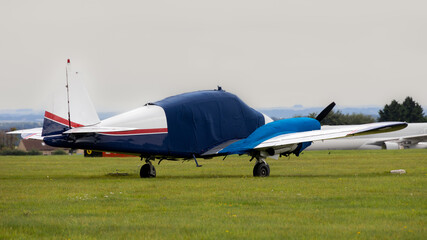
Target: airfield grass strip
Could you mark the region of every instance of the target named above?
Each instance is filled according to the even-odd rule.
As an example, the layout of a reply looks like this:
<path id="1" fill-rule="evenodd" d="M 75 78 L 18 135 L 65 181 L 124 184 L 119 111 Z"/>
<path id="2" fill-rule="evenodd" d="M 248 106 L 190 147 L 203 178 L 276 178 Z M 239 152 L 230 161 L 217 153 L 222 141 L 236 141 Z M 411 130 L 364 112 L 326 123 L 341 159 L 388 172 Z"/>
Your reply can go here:
<path id="1" fill-rule="evenodd" d="M 155 163 L 157 179 L 140 179 L 138 174 L 141 163 L 138 158 L 85 158 L 81 156 L 0 156 L 0 239 L 209 239 L 424 239 L 427 234 L 426 224 L 427 216 L 427 150 L 373 150 L 369 151 L 319 151 L 305 152 L 299 157 L 282 158 L 278 160 L 268 159 L 272 176 L 265 178 L 252 178 L 253 163 L 248 163 L 249 157 L 230 156 L 224 161 L 220 158 L 198 161 L 204 167 L 196 168 L 194 162 L 162 162 L 159 166 Z M 388 171 L 403 168 L 408 174 L 392 175 Z M 107 173 L 129 173 L 129 176 L 111 176 Z"/>

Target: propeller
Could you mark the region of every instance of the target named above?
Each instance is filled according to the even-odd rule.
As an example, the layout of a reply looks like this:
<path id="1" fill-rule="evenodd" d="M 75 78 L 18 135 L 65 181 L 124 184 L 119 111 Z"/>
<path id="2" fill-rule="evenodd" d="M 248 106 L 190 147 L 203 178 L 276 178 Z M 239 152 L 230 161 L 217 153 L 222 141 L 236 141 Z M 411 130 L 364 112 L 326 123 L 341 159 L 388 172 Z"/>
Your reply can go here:
<path id="1" fill-rule="evenodd" d="M 319 121 L 319 122 L 323 120 L 329 113 L 334 107 L 336 105 L 335 102 L 332 102 L 332 103 L 328 105 L 325 109 L 322 110 L 315 119 Z"/>

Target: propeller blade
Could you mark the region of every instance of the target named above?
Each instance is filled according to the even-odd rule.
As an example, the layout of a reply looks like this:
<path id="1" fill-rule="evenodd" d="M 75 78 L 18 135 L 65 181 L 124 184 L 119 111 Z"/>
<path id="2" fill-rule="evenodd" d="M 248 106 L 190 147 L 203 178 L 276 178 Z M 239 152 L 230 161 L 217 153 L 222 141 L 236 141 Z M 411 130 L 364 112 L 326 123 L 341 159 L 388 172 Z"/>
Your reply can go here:
<path id="1" fill-rule="evenodd" d="M 336 105 L 335 102 L 333 102 L 330 104 L 323 110 L 322 111 L 316 118 L 319 122 L 323 120 L 334 107 Z"/>

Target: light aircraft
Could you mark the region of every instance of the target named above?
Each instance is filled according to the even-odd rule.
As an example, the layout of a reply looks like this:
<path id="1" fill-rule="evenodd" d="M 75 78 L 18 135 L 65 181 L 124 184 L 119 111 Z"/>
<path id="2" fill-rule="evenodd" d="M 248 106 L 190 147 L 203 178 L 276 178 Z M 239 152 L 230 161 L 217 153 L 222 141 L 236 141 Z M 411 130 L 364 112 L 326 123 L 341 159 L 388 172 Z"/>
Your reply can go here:
<path id="1" fill-rule="evenodd" d="M 315 118 L 295 118 L 276 121 L 248 106 L 235 95 L 221 89 L 191 92 L 169 97 L 159 101 L 148 103 L 134 110 L 100 121 L 88 95 L 77 74 L 72 71 L 68 60 L 66 70 L 66 90 L 64 96 L 54 101 L 53 109 L 45 112 L 44 121 L 42 129 L 23 130 L 11 133 L 22 134 L 27 137 L 43 139 L 46 144 L 56 147 L 125 153 L 138 155 L 147 162 L 140 168 L 140 177 L 156 177 L 156 171 L 151 162 L 157 159 L 161 160 L 194 160 L 198 167 L 197 158 L 211 158 L 215 156 L 225 156 L 235 154 L 245 154 L 256 160 L 252 175 L 265 177 L 270 175 L 270 168 L 265 159 L 269 157 L 277 159 L 281 156 L 287 156 L 293 153 L 297 156 L 314 141 L 328 139 L 400 130 L 408 125 L 403 122 L 385 122 L 360 125 L 328 130 L 321 130 L 320 122 L 334 107 L 336 103 L 331 103 Z"/>
<path id="2" fill-rule="evenodd" d="M 305 150 L 347 150 L 358 149 L 362 150 L 379 149 L 427 149 L 427 123 L 408 123 L 408 126 L 404 129 L 392 132 L 370 135 L 350 137 L 346 138 L 334 139 L 312 142 L 314 143 Z M 344 126 L 323 126 L 320 128 L 325 130 L 329 129 L 340 128 Z"/>

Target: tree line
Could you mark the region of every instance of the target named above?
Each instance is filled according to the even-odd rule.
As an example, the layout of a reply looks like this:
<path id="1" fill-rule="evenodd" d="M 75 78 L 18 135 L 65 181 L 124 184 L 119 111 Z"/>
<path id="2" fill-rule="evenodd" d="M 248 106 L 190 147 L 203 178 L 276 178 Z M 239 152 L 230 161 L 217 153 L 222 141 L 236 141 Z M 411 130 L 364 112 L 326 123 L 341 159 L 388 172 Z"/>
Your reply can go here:
<path id="1" fill-rule="evenodd" d="M 383 109 L 379 110 L 379 118 L 377 119 L 369 115 L 353 113 L 354 114 L 344 114 L 339 110 L 330 112 L 327 117 L 322 120 L 322 125 L 342 125 L 361 124 L 370 123 L 378 121 L 401 121 L 411 123 L 423 122 L 427 122 L 427 116 L 424 114 L 423 109 L 420 104 L 419 104 L 410 97 L 406 97 L 404 101 L 400 103 L 393 99 L 390 104 L 386 104 Z M 317 113 L 312 113 L 307 117 L 315 118 L 317 115 Z"/>
<path id="2" fill-rule="evenodd" d="M 345 114 L 343 113 L 339 110 L 335 111 L 331 111 L 321 122 L 322 125 L 345 125 L 360 124 L 371 123 L 376 121 L 376 119 L 372 116 L 359 113 Z M 317 113 L 312 113 L 307 117 L 315 118 L 317 115 Z"/>
<path id="3" fill-rule="evenodd" d="M 411 97 L 407 97 L 401 104 L 394 100 L 389 104 L 386 104 L 383 109 L 379 111 L 380 118 L 377 120 L 382 121 L 402 121 L 410 123 L 425 122 L 427 121 L 427 116 L 423 114 L 423 109 L 419 103 L 415 102 Z"/>

